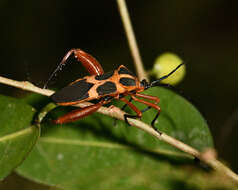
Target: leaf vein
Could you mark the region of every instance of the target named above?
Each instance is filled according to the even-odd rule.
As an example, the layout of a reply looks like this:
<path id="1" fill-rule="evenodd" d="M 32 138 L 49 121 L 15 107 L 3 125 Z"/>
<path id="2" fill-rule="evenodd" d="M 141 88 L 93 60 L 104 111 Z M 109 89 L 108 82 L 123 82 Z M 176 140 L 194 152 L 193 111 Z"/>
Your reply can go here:
<path id="1" fill-rule="evenodd" d="M 29 127 L 24 129 L 13 133 L 11 134 L 6 135 L 2 137 L 0 137 L 0 142 L 2 142 L 16 138 L 20 136 L 22 136 L 26 134 L 34 132 L 33 131 L 33 127 L 35 126 L 31 126 Z"/>
<path id="2" fill-rule="evenodd" d="M 41 137 L 40 140 L 40 142 L 48 143 L 63 144 L 73 145 L 86 146 L 98 147 L 111 148 L 116 148 L 127 149 L 132 147 L 124 145 L 123 145 L 115 143 L 101 142 L 86 141 L 78 140 L 66 139 L 50 137 Z"/>

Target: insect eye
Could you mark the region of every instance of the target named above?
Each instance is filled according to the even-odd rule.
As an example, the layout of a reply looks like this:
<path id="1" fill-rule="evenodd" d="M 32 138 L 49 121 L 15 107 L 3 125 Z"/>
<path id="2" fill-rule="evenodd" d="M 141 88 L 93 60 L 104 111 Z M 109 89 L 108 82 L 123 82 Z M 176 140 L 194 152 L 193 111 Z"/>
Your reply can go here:
<path id="1" fill-rule="evenodd" d="M 149 83 L 144 79 L 140 82 L 140 86 L 145 88 L 145 89 L 149 88 Z"/>

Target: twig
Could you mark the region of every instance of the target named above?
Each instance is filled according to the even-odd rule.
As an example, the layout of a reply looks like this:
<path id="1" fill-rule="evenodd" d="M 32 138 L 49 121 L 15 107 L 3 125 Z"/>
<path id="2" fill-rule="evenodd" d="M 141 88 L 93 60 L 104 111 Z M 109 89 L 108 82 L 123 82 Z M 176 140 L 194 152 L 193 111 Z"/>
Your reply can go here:
<path id="1" fill-rule="evenodd" d="M 46 89 L 44 89 L 44 90 L 38 87 L 37 87 L 31 83 L 27 81 L 18 81 L 10 79 L 0 76 L 0 83 L 4 84 L 18 88 L 28 91 L 34 92 L 42 95 L 49 96 L 53 94 L 54 92 L 54 91 Z"/>
<path id="2" fill-rule="evenodd" d="M 124 27 L 127 37 L 129 45 L 132 55 L 137 72 L 137 75 L 140 80 L 145 79 L 148 81 L 148 78 L 143 66 L 143 65 L 139 51 L 135 36 L 131 23 L 125 0 L 117 0 L 117 2 L 119 10 Z"/>
<path id="3" fill-rule="evenodd" d="M 199 159 L 211 167 L 215 170 L 220 172 L 234 180 L 237 184 L 238 182 L 238 175 L 222 163 L 213 157 L 210 158 L 208 157 L 203 156 L 203 154 L 197 150 L 182 142 L 173 138 L 173 137 L 169 136 L 164 133 L 160 134 L 153 129 L 150 125 L 146 124 L 141 121 L 129 118 L 128 117 L 128 122 L 133 126 L 142 130 L 143 130 L 153 136 L 160 140 L 165 142 L 181 150 L 190 155 Z M 54 92 L 55 91 L 44 89 L 42 89 L 35 86 L 29 82 L 25 81 L 21 81 L 23 82 L 13 80 L 3 77 L 0 76 L 0 83 L 1 83 L 23 89 L 29 91 L 41 94 L 47 96 L 51 96 Z M 118 119 L 123 120 L 124 120 L 124 116 L 125 112 L 114 106 L 112 106 L 108 108 L 106 107 L 101 107 L 98 111 L 98 112 Z M 84 102 L 77 105 L 75 106 L 84 107 L 92 104 L 88 102 Z"/>

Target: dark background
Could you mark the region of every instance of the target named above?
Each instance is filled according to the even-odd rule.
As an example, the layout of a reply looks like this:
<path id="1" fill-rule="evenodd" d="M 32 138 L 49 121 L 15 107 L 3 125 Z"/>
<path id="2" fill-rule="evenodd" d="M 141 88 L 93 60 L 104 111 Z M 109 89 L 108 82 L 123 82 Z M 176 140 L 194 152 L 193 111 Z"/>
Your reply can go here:
<path id="1" fill-rule="evenodd" d="M 151 69 L 155 59 L 159 54 L 169 51 L 178 54 L 187 64 L 187 74 L 182 83 L 178 86 L 184 93 L 201 112 L 207 120 L 214 138 L 216 148 L 220 157 L 224 160 L 238 173 L 237 153 L 238 121 L 238 72 L 238 66 L 237 62 L 238 56 L 238 14 L 236 1 L 218 0 L 185 1 L 157 0 L 127 0 L 128 7 L 144 64 L 147 70 Z M 95 1 L 91 0 L 83 1 L 77 1 L 69 0 L 65 1 L 55 0 L 48 1 L 44 0 L 38 1 L 23 0 L 19 1 L 0 0 L 0 23 L 1 27 L 0 34 L 0 75 L 17 80 L 28 80 L 41 87 L 68 50 L 72 48 L 80 48 L 94 55 L 101 63 L 106 71 L 112 70 L 122 64 L 134 71 L 132 58 L 129 49 L 117 8 L 116 1 Z M 59 74 L 55 83 L 51 83 L 50 87 L 62 86 L 75 79 L 87 74 L 80 65 L 72 64 L 65 68 L 64 73 Z M 0 94 L 21 96 L 26 93 L 11 87 L 0 85 Z"/>

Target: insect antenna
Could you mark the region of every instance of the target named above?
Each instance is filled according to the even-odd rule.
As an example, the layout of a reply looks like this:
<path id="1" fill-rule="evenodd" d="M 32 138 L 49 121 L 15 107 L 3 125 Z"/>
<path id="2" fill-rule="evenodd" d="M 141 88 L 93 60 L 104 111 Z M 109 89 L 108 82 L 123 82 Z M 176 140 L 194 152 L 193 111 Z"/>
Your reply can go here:
<path id="1" fill-rule="evenodd" d="M 156 80 L 152 82 L 151 81 L 150 87 L 159 86 L 162 84 L 159 82 L 167 78 L 180 68 L 181 66 L 185 64 L 186 63 L 182 63 L 179 65 L 173 70 L 168 74 L 164 76 L 163 76 L 157 80 Z"/>

